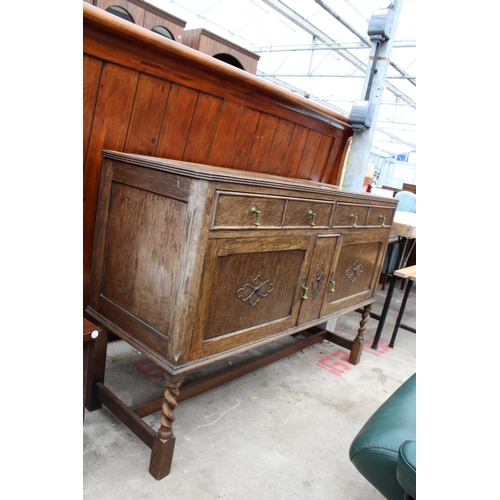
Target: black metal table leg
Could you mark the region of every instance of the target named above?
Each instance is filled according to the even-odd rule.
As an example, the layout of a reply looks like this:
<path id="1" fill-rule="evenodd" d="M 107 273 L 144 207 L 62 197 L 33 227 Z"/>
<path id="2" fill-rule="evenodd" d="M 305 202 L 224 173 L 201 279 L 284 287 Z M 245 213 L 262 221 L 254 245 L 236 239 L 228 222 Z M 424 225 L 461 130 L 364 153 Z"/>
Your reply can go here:
<path id="1" fill-rule="evenodd" d="M 377 329 L 371 348 L 375 350 L 378 349 L 378 345 L 382 332 L 390 305 L 397 277 L 393 274 L 391 277 L 390 285 L 388 290 L 381 315 L 379 321 Z"/>
<path id="2" fill-rule="evenodd" d="M 389 345 L 389 347 L 393 348 L 394 344 L 402 319 L 406 305 L 413 283 L 412 279 L 409 279 L 404 295 L 403 299 L 398 315 L 395 326 Z"/>
<path id="3" fill-rule="evenodd" d="M 384 277 L 381 290 L 385 290 L 385 286 L 387 281 L 387 277 L 389 273 L 390 266 L 390 262 L 392 258 L 392 254 L 394 249 L 394 244 L 390 244 L 387 253 L 387 264 L 385 270 L 383 271 L 384 275 Z"/>
<path id="4" fill-rule="evenodd" d="M 390 286 L 389 286 L 377 329 L 371 348 L 375 350 L 378 349 L 378 345 L 385 323 L 385 322 L 390 305 L 394 289 L 395 283 L 397 278 L 393 273 L 391 277 Z M 406 261 L 405 253 L 406 253 L 408 238 L 401 238 L 399 246 L 399 250 L 398 257 L 396 263 L 396 269 L 400 268 L 402 262 Z"/>

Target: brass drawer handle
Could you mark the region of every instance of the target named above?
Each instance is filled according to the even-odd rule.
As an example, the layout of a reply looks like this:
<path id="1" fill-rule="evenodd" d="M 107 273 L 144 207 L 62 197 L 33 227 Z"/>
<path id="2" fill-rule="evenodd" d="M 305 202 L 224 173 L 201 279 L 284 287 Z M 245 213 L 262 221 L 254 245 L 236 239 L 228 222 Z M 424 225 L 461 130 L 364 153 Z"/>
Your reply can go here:
<path id="1" fill-rule="evenodd" d="M 256 226 L 260 226 L 260 220 L 261 212 L 258 208 L 258 206 L 254 204 L 254 205 L 251 206 L 249 211 L 248 214 L 251 217 L 255 217 L 254 225 Z"/>
<path id="2" fill-rule="evenodd" d="M 308 294 L 308 288 L 306 285 L 307 277 L 304 277 L 302 280 L 302 294 L 301 298 L 304 299 L 308 299 L 307 292 Z"/>
<path id="3" fill-rule="evenodd" d="M 335 282 L 333 278 L 334 278 L 334 271 L 332 271 L 330 275 L 328 287 L 328 291 L 331 292 L 335 292 Z"/>
<path id="4" fill-rule="evenodd" d="M 311 220 L 310 224 L 311 226 L 315 226 L 315 219 L 317 214 L 311 209 L 309 209 L 306 216 L 308 220 Z"/>
<path id="5" fill-rule="evenodd" d="M 381 214 L 379 216 L 379 220 L 381 224 L 382 227 L 386 227 L 385 226 L 386 217 Z"/>
<path id="6" fill-rule="evenodd" d="M 350 216 L 350 220 L 352 224 L 352 227 L 356 227 L 357 225 L 357 216 L 353 213 L 351 213 Z"/>

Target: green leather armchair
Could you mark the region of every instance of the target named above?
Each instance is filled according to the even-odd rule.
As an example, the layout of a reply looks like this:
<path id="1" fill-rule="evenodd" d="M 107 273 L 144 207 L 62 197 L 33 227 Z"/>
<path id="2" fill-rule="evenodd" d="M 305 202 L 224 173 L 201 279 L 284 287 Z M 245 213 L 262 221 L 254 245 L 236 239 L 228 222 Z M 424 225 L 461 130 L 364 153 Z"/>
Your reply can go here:
<path id="1" fill-rule="evenodd" d="M 349 451 L 350 460 L 359 472 L 388 500 L 399 500 L 416 499 L 416 374 L 414 374 L 389 397 L 370 418 L 358 433 L 351 444 Z"/>

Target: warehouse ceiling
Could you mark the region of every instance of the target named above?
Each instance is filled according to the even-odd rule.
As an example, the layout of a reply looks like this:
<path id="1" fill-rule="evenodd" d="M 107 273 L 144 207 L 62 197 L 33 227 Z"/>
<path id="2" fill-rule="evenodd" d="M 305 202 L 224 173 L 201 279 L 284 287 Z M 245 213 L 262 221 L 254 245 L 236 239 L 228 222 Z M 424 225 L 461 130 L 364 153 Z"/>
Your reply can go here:
<path id="1" fill-rule="evenodd" d="M 260 56 L 257 71 L 259 77 L 265 78 L 348 116 L 355 101 L 364 100 L 363 87 L 372 47 L 367 31 L 369 21 L 373 13 L 390 5 L 390 0 L 296 0 L 186 0 L 149 0 L 151 4 L 185 21 L 187 29 L 204 28 Z M 403 0 L 392 49 L 391 58 L 372 145 L 372 152 L 385 157 L 393 157 L 416 150 L 416 0 Z"/>

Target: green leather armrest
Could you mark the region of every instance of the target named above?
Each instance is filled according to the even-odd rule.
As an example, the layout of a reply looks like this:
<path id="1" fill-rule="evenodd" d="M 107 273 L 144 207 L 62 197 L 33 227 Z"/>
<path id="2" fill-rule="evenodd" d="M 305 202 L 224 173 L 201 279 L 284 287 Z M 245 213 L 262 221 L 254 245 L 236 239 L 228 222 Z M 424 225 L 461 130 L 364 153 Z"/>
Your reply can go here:
<path id="1" fill-rule="evenodd" d="M 359 472 L 389 500 L 402 500 L 405 491 L 397 479 L 396 473 L 401 445 L 406 441 L 416 441 L 416 374 L 414 374 L 387 399 L 369 419 L 358 433 L 351 444 L 349 451 L 350 460 Z"/>
<path id="2" fill-rule="evenodd" d="M 416 499 L 416 441 L 408 440 L 402 444 L 399 450 L 398 461 L 396 475 L 399 483 L 402 487 L 412 498 Z"/>

